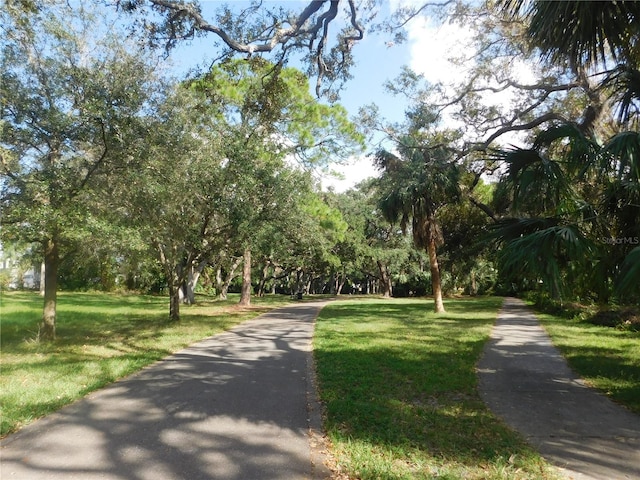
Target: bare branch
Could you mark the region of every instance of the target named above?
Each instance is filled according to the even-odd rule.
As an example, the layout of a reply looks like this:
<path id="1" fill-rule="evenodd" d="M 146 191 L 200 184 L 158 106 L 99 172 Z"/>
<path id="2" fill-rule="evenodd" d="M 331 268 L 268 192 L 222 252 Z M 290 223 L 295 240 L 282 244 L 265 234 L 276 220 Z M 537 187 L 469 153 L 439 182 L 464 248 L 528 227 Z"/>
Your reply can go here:
<path id="1" fill-rule="evenodd" d="M 86 174 L 82 180 L 78 188 L 73 191 L 70 195 L 75 195 L 79 190 L 83 189 L 87 182 L 90 178 L 97 170 L 102 164 L 106 158 L 109 151 L 107 137 L 104 124 L 103 119 L 99 118 L 95 120 L 97 120 L 100 126 L 101 132 L 101 137 L 104 148 L 100 156 L 93 164 L 88 170 Z"/>
<path id="2" fill-rule="evenodd" d="M 318 85 L 330 71 L 325 56 L 328 43 L 330 25 L 337 19 L 341 0 L 311 0 L 292 22 L 274 17 L 265 25 L 254 26 L 261 31 L 250 38 L 242 38 L 223 25 L 209 22 L 201 14 L 197 4 L 173 0 L 149 0 L 150 4 L 166 14 L 165 24 L 161 31 L 168 32 L 167 48 L 171 47 L 175 41 L 184 38 L 190 38 L 197 31 L 212 33 L 218 37 L 231 51 L 250 55 L 256 53 L 269 53 L 282 48 L 281 58 L 284 58 L 290 47 L 301 49 L 305 48 L 312 52 L 312 59 L 318 72 Z M 359 14 L 355 0 L 348 0 L 348 19 L 349 31 L 338 37 L 343 53 L 350 51 L 354 43 L 364 38 L 364 28 L 359 21 Z M 247 12 L 255 13 L 256 8 L 246 10 L 236 18 L 239 23 L 248 23 Z M 344 54 L 341 65 L 349 65 Z M 187 19 L 188 25 L 176 26 Z M 188 32 L 182 35 L 179 28 L 183 28 Z M 320 87 L 316 89 L 319 96 Z"/>
<path id="3" fill-rule="evenodd" d="M 390 25 L 390 29 L 400 29 L 406 26 L 408 23 L 425 10 L 430 7 L 444 7 L 449 5 L 455 2 L 455 0 L 448 0 L 441 3 L 433 3 L 425 2 L 421 7 L 416 10 L 410 11 L 405 19 L 401 23 L 394 25 Z"/>
<path id="4" fill-rule="evenodd" d="M 554 112 L 549 112 L 525 124 L 511 125 L 506 125 L 500 128 L 486 139 L 483 143 L 474 145 L 469 151 L 485 151 L 494 140 L 507 133 L 517 131 L 529 130 L 547 122 L 555 121 L 567 122 L 568 120 L 562 116 Z"/>
<path id="5" fill-rule="evenodd" d="M 310 34 L 314 37 L 325 25 L 325 21 L 328 17 L 329 12 L 325 12 L 315 23 L 305 29 L 305 25 L 308 21 L 326 2 L 330 1 L 333 9 L 333 3 L 337 4 L 340 0 L 319 0 L 311 1 L 289 28 L 277 28 L 270 38 L 260 43 L 244 43 L 231 37 L 224 29 L 205 20 L 197 9 L 191 4 L 180 3 L 170 0 L 149 0 L 152 4 L 177 13 L 187 16 L 193 21 L 194 27 L 198 30 L 212 33 L 218 36 L 228 47 L 237 52 L 243 53 L 270 52 L 280 45 L 297 36 Z"/>
<path id="6" fill-rule="evenodd" d="M 445 103 L 435 104 L 441 111 L 449 107 L 457 104 L 461 101 L 468 95 L 472 93 L 481 93 L 486 92 L 499 93 L 509 88 L 513 88 L 526 91 L 540 91 L 544 93 L 545 100 L 551 94 L 557 92 L 568 91 L 582 86 L 581 82 L 577 81 L 557 85 L 547 83 L 525 84 L 521 84 L 508 79 L 497 82 L 501 85 L 495 86 L 486 85 L 479 87 L 473 86 L 480 76 L 480 74 L 476 74 L 467 82 L 466 87 L 461 91 L 459 95 L 450 100 Z"/>

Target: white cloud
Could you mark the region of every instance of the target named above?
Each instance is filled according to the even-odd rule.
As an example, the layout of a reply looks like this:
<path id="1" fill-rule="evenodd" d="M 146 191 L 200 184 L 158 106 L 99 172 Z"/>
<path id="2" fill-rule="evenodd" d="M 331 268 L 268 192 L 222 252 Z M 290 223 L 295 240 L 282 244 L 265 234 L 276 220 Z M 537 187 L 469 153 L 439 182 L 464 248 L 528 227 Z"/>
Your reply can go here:
<path id="1" fill-rule="evenodd" d="M 410 56 L 410 68 L 421 75 L 432 84 L 441 83 L 449 96 L 454 92 L 454 86 L 468 82 L 475 61 L 476 49 L 473 44 L 474 31 L 473 27 L 447 22 L 440 24 L 424 16 L 412 20 L 407 26 Z M 535 66 L 520 59 L 514 59 L 505 65 L 495 65 L 496 71 L 510 71 L 509 77 L 523 84 L 536 82 Z M 517 101 L 522 93 L 513 88 L 497 92 L 487 92 L 482 95 L 482 102 L 487 106 L 496 106 L 505 108 Z M 522 135 L 515 132 L 502 139 L 504 144 L 519 144 Z M 445 124 L 453 128 L 462 126 L 445 114 L 444 119 Z M 495 87 L 499 86 L 495 79 L 485 80 L 485 85 Z"/>
<path id="2" fill-rule="evenodd" d="M 370 158 L 363 156 L 351 160 L 347 165 L 337 165 L 332 169 L 343 178 L 337 178 L 334 176 L 322 176 L 321 183 L 324 191 L 330 187 L 337 192 L 343 192 L 353 187 L 358 183 L 368 178 L 376 176 L 380 173 L 374 167 Z"/>
<path id="3" fill-rule="evenodd" d="M 452 62 L 453 59 L 468 59 L 473 57 L 474 51 L 469 45 L 473 33 L 468 29 L 463 29 L 459 25 L 447 23 L 439 26 L 427 18 L 422 17 L 413 20 L 408 27 L 408 37 L 410 44 L 410 68 L 416 72 L 424 75 L 427 80 L 433 83 L 440 82 L 447 84 L 458 83 L 465 78 L 469 65 L 457 65 Z"/>

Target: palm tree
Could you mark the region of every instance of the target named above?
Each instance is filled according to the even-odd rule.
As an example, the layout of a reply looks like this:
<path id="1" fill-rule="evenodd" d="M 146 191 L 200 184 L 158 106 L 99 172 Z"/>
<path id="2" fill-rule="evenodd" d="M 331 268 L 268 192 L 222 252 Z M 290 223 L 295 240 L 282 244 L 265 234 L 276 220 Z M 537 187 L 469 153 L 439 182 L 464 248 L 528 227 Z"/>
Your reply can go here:
<path id="1" fill-rule="evenodd" d="M 378 166 L 383 172 L 379 180 L 380 196 L 379 206 L 386 219 L 392 223 L 398 223 L 405 234 L 410 226 L 414 244 L 417 248 L 424 248 L 428 254 L 430 265 L 432 288 L 436 312 L 440 313 L 445 311 L 442 296 L 442 287 L 436 247 L 442 244 L 443 238 L 437 219 L 437 211 L 443 205 L 456 201 L 459 197 L 459 169 L 450 159 L 445 148 L 439 146 L 431 148 L 424 145 L 418 145 L 412 138 L 405 137 L 398 145 L 399 156 L 382 149 L 376 153 L 375 159 Z"/>
<path id="2" fill-rule="evenodd" d="M 640 134 L 636 132 L 624 132 L 614 135 L 604 146 L 584 135 L 575 123 L 554 126 L 539 133 L 531 149 L 514 148 L 498 152 L 494 160 L 504 161 L 508 169 L 502 188 L 510 194 L 512 216 L 497 223 L 493 235 L 502 244 L 501 259 L 504 273 L 533 281 L 541 280 L 553 297 L 559 299 L 562 292 L 571 292 L 575 295 L 594 296 L 601 302 L 607 302 L 616 284 L 619 294 L 629 294 L 640 282 L 640 267 L 636 266 L 639 256 L 633 249 L 640 239 Z"/>
<path id="3" fill-rule="evenodd" d="M 617 63 L 637 63 L 640 53 L 640 2 L 615 0 L 595 1 L 571 0 L 559 1 L 535 0 L 531 2 L 526 0 L 501 0 L 501 4 L 505 12 L 512 15 L 523 14 L 528 25 L 527 32 L 533 46 L 540 49 L 543 55 L 555 61 L 563 62 L 567 60 L 572 64 L 592 66 L 598 63 L 605 63 L 612 60 Z"/>
<path id="4" fill-rule="evenodd" d="M 563 270 L 565 279 L 570 278 L 569 265 L 587 257 L 589 262 L 582 261 L 582 280 L 606 302 L 615 282 L 618 294 L 639 293 L 640 273 L 639 257 L 635 245 L 640 237 L 640 135 L 637 130 L 640 105 L 640 2 L 612 0 L 588 2 L 572 0 L 560 2 L 513 0 L 500 0 L 504 11 L 513 15 L 523 14 L 532 48 L 539 49 L 542 57 L 554 63 L 567 65 L 579 77 L 589 70 L 592 78 L 601 78 L 600 87 L 593 90 L 594 95 L 604 92 L 608 96 L 611 118 L 619 121 L 617 126 L 611 121 L 604 123 L 606 129 L 597 131 L 572 123 L 557 125 L 539 133 L 532 149 L 515 149 L 499 152 L 497 156 L 509 166 L 509 175 L 505 182 L 511 190 L 515 218 L 501 222 L 496 231 L 504 246 L 503 257 L 505 264 L 521 273 L 546 274 L 549 285 L 560 285 Z M 603 113 L 606 102 L 598 101 L 595 105 Z M 619 243 L 613 248 L 606 241 Z"/>

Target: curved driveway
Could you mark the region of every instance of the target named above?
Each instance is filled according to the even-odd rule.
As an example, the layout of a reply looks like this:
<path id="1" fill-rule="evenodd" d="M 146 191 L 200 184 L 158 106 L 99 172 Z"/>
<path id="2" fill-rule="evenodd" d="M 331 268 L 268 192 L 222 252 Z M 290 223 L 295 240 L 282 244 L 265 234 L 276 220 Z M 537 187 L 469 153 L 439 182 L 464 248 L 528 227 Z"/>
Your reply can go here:
<path id="1" fill-rule="evenodd" d="M 311 346 L 315 318 L 325 303 L 303 303 L 275 310 L 194 345 L 41 420 L 2 441 L 0 452 L 0 475 L 1 479 L 48 480 L 64 479 L 143 480 L 216 479 L 235 480 L 318 479 L 327 477 L 328 473 L 313 444 L 320 427 L 320 417 L 314 391 Z"/>

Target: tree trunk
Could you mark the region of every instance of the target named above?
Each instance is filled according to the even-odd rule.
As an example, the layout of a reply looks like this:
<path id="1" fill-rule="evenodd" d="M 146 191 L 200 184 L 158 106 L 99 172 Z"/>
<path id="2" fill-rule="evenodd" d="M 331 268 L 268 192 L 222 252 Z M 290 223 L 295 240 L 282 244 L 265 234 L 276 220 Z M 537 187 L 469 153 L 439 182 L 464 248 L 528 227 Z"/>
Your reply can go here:
<path id="1" fill-rule="evenodd" d="M 241 295 L 239 303 L 241 305 L 246 306 L 250 305 L 251 299 L 251 287 L 252 289 L 251 280 L 251 251 L 248 247 L 244 252 L 243 259 L 244 262 L 243 267 L 242 282 Z"/>
<path id="2" fill-rule="evenodd" d="M 444 313 L 445 310 L 442 298 L 442 290 L 440 272 L 437 257 L 436 244 L 435 239 L 431 238 L 428 242 L 428 254 L 429 258 L 433 292 L 435 308 L 435 313 Z"/>
<path id="3" fill-rule="evenodd" d="M 473 269 L 470 274 L 471 278 L 471 296 L 476 296 L 478 291 L 477 286 L 475 271 Z"/>
<path id="4" fill-rule="evenodd" d="M 341 272 L 341 273 L 337 274 L 337 280 L 336 278 L 337 284 L 336 293 L 337 295 L 341 295 L 347 278 L 346 273 L 344 267 Z"/>
<path id="5" fill-rule="evenodd" d="M 222 278 L 222 267 L 218 266 L 216 270 L 215 280 L 216 284 L 216 288 L 218 295 L 221 300 L 226 300 L 227 298 L 227 291 L 224 287 L 224 282 Z"/>
<path id="6" fill-rule="evenodd" d="M 44 278 L 40 281 L 44 281 L 44 304 L 42 320 L 39 326 L 38 335 L 38 341 L 51 341 L 55 340 L 56 332 L 57 283 L 58 278 L 59 254 L 57 242 L 55 239 L 48 239 L 44 244 Z"/>
<path id="7" fill-rule="evenodd" d="M 295 289 L 293 293 L 301 293 L 302 289 L 303 273 L 301 268 L 296 269 L 296 284 Z"/>
<path id="8" fill-rule="evenodd" d="M 267 280 L 270 278 L 269 273 L 269 269 L 271 264 L 271 260 L 266 260 L 263 268 L 261 277 L 258 288 L 257 295 L 259 297 L 263 297 L 265 293 L 265 288 Z"/>
<path id="9" fill-rule="evenodd" d="M 40 295 L 44 297 L 45 293 L 45 271 L 46 273 L 45 266 L 45 261 L 41 262 L 40 275 L 40 280 L 39 291 Z"/>
<path id="10" fill-rule="evenodd" d="M 218 290 L 219 298 L 222 300 L 226 300 L 230 284 L 236 276 L 236 269 L 240 264 L 243 257 L 235 257 L 226 278 L 224 280 L 222 277 L 222 268 L 220 265 L 217 269 L 216 274 L 216 289 Z"/>
<path id="11" fill-rule="evenodd" d="M 158 240 L 154 240 L 154 244 L 158 252 L 160 262 L 163 268 L 169 292 L 169 298 L 170 302 L 169 309 L 169 317 L 170 321 L 180 321 L 180 307 L 182 291 L 182 287 L 184 282 L 184 269 L 182 262 L 176 263 L 171 259 L 177 255 L 172 255 L 168 256 L 165 251 L 163 244 Z"/>
<path id="12" fill-rule="evenodd" d="M 191 305 L 196 304 L 195 292 L 196 286 L 202 272 L 207 264 L 207 261 L 201 261 L 196 268 L 192 265 L 189 265 L 187 273 L 187 281 L 185 282 L 184 303 Z"/>
<path id="13" fill-rule="evenodd" d="M 391 279 L 389 273 L 388 266 L 380 261 L 376 261 L 380 272 L 380 277 L 381 285 L 383 292 L 383 297 L 388 298 L 392 297 L 392 286 Z"/>
<path id="14" fill-rule="evenodd" d="M 180 311 L 181 297 L 180 293 L 181 291 L 180 284 L 170 280 L 169 285 L 169 290 L 170 304 L 169 317 L 171 321 L 180 321 Z"/>

